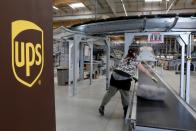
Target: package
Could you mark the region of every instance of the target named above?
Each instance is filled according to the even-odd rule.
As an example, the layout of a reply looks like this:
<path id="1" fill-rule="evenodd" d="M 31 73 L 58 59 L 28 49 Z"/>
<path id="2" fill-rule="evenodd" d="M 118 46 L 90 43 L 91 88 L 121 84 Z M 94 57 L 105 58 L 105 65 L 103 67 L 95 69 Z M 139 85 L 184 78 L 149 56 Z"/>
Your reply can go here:
<path id="1" fill-rule="evenodd" d="M 167 94 L 167 89 L 163 87 L 157 87 L 153 85 L 146 85 L 140 84 L 142 85 L 138 85 L 137 92 L 137 96 L 141 97 L 145 99 L 150 100 L 163 101 L 165 98 Z"/>

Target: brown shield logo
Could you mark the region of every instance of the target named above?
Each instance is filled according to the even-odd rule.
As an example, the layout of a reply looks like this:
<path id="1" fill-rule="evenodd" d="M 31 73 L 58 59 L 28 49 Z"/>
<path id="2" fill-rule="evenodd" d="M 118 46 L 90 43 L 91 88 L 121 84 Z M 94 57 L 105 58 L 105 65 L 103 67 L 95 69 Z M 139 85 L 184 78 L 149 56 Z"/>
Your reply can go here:
<path id="1" fill-rule="evenodd" d="M 12 69 L 15 77 L 17 81 L 18 81 L 22 84 L 28 87 L 33 87 L 33 86 L 37 81 L 40 77 L 42 73 L 44 64 L 44 35 L 43 31 L 39 26 L 32 22 L 24 20 L 18 20 L 13 22 L 12 23 Z"/>

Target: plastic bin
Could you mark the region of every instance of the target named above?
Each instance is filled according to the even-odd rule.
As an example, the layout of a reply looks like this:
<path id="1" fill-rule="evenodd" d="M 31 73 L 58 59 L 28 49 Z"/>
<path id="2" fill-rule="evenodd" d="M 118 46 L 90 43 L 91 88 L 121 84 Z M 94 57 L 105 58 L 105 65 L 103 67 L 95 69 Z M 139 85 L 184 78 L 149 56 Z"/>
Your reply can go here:
<path id="1" fill-rule="evenodd" d="M 69 72 L 69 69 L 64 67 L 60 67 L 58 68 L 57 69 L 57 75 L 58 85 L 60 86 L 64 86 L 68 84 L 68 80 L 69 80 L 68 76 Z"/>

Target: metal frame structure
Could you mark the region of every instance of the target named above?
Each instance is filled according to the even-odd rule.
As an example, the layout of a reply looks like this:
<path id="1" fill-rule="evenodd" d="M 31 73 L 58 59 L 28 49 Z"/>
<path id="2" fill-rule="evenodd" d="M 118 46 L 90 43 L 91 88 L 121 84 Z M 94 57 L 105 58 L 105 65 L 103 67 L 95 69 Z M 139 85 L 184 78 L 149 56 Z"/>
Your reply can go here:
<path id="1" fill-rule="evenodd" d="M 191 32 L 160 32 L 161 35 L 168 36 L 176 36 L 176 38 L 178 42 L 182 48 L 181 55 L 181 65 L 180 88 L 180 95 L 188 104 L 190 101 L 190 72 L 191 54 Z M 128 51 L 129 46 L 131 45 L 135 36 L 148 36 L 149 33 L 145 32 L 147 33 L 125 33 L 125 36 L 124 55 L 126 55 Z M 187 61 L 186 78 L 186 85 L 184 88 L 185 82 L 185 77 L 184 73 L 185 65 L 184 67 L 185 61 L 185 47 L 187 47 L 187 56 L 186 63 Z"/>
<path id="2" fill-rule="evenodd" d="M 75 31 L 69 31 L 73 34 L 68 38 L 73 37 L 74 58 L 73 67 L 73 72 L 71 72 L 73 75 L 73 79 L 72 96 L 77 95 L 77 80 L 76 76 L 77 70 L 76 70 L 79 64 L 77 59 L 77 55 L 81 41 L 86 41 L 91 48 L 91 63 L 90 85 L 92 82 L 92 73 L 93 69 L 92 62 L 92 47 L 94 39 L 102 39 L 107 47 L 107 65 L 106 86 L 106 90 L 109 86 L 109 77 L 110 67 L 109 63 L 110 59 L 110 40 L 105 36 L 115 34 L 125 34 L 124 56 L 127 54 L 129 46 L 132 44 L 135 36 L 141 36 L 148 35 L 148 32 L 160 32 L 161 35 L 170 36 L 175 36 L 178 42 L 182 48 L 181 55 L 181 73 L 180 80 L 181 78 L 180 89 L 180 97 L 187 102 L 182 101 L 180 102 L 184 105 L 190 101 L 190 73 L 191 51 L 191 31 L 196 31 L 196 27 L 194 23 L 196 20 L 195 18 L 191 18 L 177 17 L 171 16 L 167 18 L 167 16 L 163 16 L 162 18 L 148 16 L 142 16 L 143 18 L 134 17 L 129 19 L 124 19 L 117 21 L 111 21 L 111 20 L 104 22 L 103 21 L 96 23 L 91 23 L 73 27 L 71 28 Z M 137 113 L 136 115 L 137 105 L 137 97 L 135 91 L 137 88 L 136 86 L 133 91 L 132 101 L 131 106 L 134 107 L 128 109 L 131 113 L 131 119 L 128 119 L 129 115 L 126 116 L 127 121 L 132 127 L 136 127 L 136 119 Z M 183 22 L 186 22 L 186 20 L 190 20 L 191 25 L 183 25 Z M 184 72 L 185 66 L 184 65 L 186 60 L 187 65 L 186 70 L 186 78 Z M 187 50 L 187 57 L 185 60 L 185 47 Z M 153 131 L 158 129 L 151 128 L 147 130 Z M 80 71 L 83 71 L 83 66 L 80 66 Z M 102 37 L 94 37 L 93 35 L 104 36 Z M 89 35 L 87 35 L 80 33 L 84 32 Z M 88 41 L 86 38 L 92 38 Z M 82 56 L 79 57 L 83 60 Z M 188 30 L 190 32 L 184 32 Z M 185 84 L 185 79 L 186 81 L 186 87 Z M 75 32 L 80 31 L 80 32 Z"/>
<path id="3" fill-rule="evenodd" d="M 176 17 L 172 19 L 168 18 L 164 18 L 161 20 L 161 24 L 168 20 L 168 25 L 160 26 L 157 18 L 146 18 L 146 16 L 143 20 L 135 18 L 134 17 L 133 21 L 129 20 L 121 20 L 125 23 L 125 27 L 122 23 L 120 26 L 119 22 L 109 21 L 104 25 L 104 22 L 98 23 L 97 26 L 95 22 L 88 25 L 83 25 L 73 28 L 77 29 L 81 29 L 80 31 L 84 32 L 89 35 L 86 35 L 80 32 L 68 30 L 73 34 L 68 37 L 73 39 L 73 57 L 74 55 L 73 64 L 73 72 L 70 70 L 73 75 L 73 87 L 70 86 L 71 90 L 71 95 L 73 96 L 77 94 L 77 76 L 76 76 L 78 65 L 79 67 L 79 62 L 77 58 L 79 50 L 83 50 L 84 47 L 82 46 L 79 47 L 80 43 L 84 41 L 88 44 L 91 50 L 90 64 L 90 84 L 92 84 L 93 60 L 92 56 L 93 54 L 93 42 L 98 39 L 102 39 L 107 48 L 107 64 L 106 85 L 106 89 L 109 88 L 110 82 L 109 84 L 110 62 L 110 41 L 107 35 L 122 33 L 124 33 L 125 38 L 124 51 L 124 56 L 127 54 L 129 46 L 132 44 L 135 36 L 148 36 L 149 33 L 146 31 L 153 32 L 160 32 L 161 35 L 168 36 L 175 36 L 179 44 L 182 48 L 181 55 L 181 64 L 180 87 L 180 97 L 174 94 L 182 104 L 186 107 L 186 103 L 189 103 L 190 99 L 190 74 L 191 52 L 191 33 L 192 29 L 189 30 L 189 32 L 185 32 L 186 30 L 183 25 L 182 28 L 179 28 L 184 19 L 186 23 L 186 18 L 182 18 Z M 126 117 L 127 122 L 131 128 L 135 128 L 143 130 L 143 127 L 139 127 L 136 125 L 137 99 L 136 93 L 137 85 L 136 83 L 132 93 L 132 100 L 130 104 L 132 108 L 129 107 L 128 110 L 131 114 L 127 114 Z M 83 55 L 84 51 L 81 51 L 80 56 L 81 61 L 80 62 L 80 74 L 81 72 L 80 79 L 83 73 L 83 60 L 84 60 Z M 145 130 L 153 131 L 154 130 L 162 131 L 166 129 L 145 128 Z M 151 27 L 152 22 L 157 24 L 161 27 L 158 29 L 153 24 Z M 131 26 L 132 30 L 128 28 L 125 31 L 126 26 Z M 134 26 L 133 22 L 137 22 L 138 20 L 138 25 Z M 186 77 L 185 74 L 185 63 L 187 63 L 186 70 Z M 92 35 L 98 35 L 103 37 L 95 37 Z M 185 53 L 187 54 L 187 58 L 185 60 Z M 196 31 L 196 26 L 194 26 L 194 31 Z M 69 80 L 69 84 L 71 84 L 71 80 Z M 194 23 L 195 19 L 194 18 L 192 23 Z M 105 35 L 101 35 L 102 32 Z M 100 26 L 103 26 L 101 29 Z M 185 49 L 188 51 L 185 52 Z M 131 24 L 128 22 L 132 22 Z M 190 110 L 187 111 L 191 112 Z M 131 116 L 131 118 L 128 117 Z M 71 62 L 70 65 L 71 67 Z"/>
<path id="4" fill-rule="evenodd" d="M 174 131 L 171 129 L 163 129 L 151 127 L 147 127 L 139 125 L 136 124 L 137 118 L 137 97 L 136 93 L 138 85 L 138 83 L 135 83 L 133 80 L 131 89 L 132 95 L 129 107 L 127 112 L 129 112 L 126 115 L 125 122 L 128 124 L 129 128 L 130 131 Z M 188 106 L 184 100 L 178 95 L 177 94 L 161 77 L 162 76 L 159 76 L 157 72 L 154 72 L 154 73 L 160 80 L 161 81 L 166 85 L 171 92 L 177 99 L 187 110 L 188 111 L 189 111 L 192 116 L 196 119 L 196 113 L 192 110 L 190 106 Z M 149 66 L 147 67 L 152 69 L 150 70 L 154 70 Z M 137 75 L 138 77 L 138 72 Z"/>
<path id="5" fill-rule="evenodd" d="M 150 15 L 132 16 L 126 17 L 112 18 L 101 20 L 93 21 L 84 23 L 80 25 L 75 25 L 71 27 L 71 30 L 79 31 L 84 32 L 89 35 L 101 35 L 101 36 L 105 35 L 109 35 L 126 33 L 130 32 L 130 33 L 151 32 L 185 32 L 187 31 L 192 32 L 196 32 L 196 26 L 195 24 L 196 20 L 195 16 L 196 14 L 181 14 L 175 15 L 177 14 L 172 14 L 166 15 L 162 14 L 160 15 Z"/>
<path id="6" fill-rule="evenodd" d="M 173 14 L 167 14 L 165 15 L 150 15 L 134 16 L 115 18 L 110 18 L 110 19 L 94 21 L 85 23 L 81 25 L 76 25 L 71 27 L 72 30 L 84 32 L 89 35 L 105 36 L 110 35 L 117 34 L 121 34 L 125 33 L 125 44 L 124 55 L 126 55 L 128 50 L 129 45 L 133 42 L 133 40 L 134 36 L 147 35 L 148 35 L 148 32 L 159 32 L 161 33 L 159 34 L 176 36 L 176 38 L 178 42 L 182 48 L 181 59 L 181 75 L 180 92 L 180 96 L 185 99 L 188 104 L 190 100 L 190 74 L 191 52 L 191 32 L 196 32 L 196 23 L 195 25 L 196 19 L 195 14 L 177 14 L 179 15 Z M 185 68 L 184 64 L 186 60 L 187 65 L 186 72 L 186 87 L 184 87 L 185 81 L 184 68 Z M 185 54 L 185 50 L 187 47 L 187 57 L 186 59 L 184 58 Z"/>
<path id="7" fill-rule="evenodd" d="M 162 35 L 169 35 L 176 36 L 178 42 L 182 48 L 181 55 L 181 77 L 180 90 L 180 96 L 185 99 L 188 104 L 190 100 L 190 72 L 191 52 L 191 32 L 161 32 Z M 91 55 L 92 53 L 93 49 L 91 45 L 93 45 L 93 40 L 91 39 L 95 39 L 99 38 L 100 40 L 100 37 L 89 36 L 82 33 L 83 32 L 74 31 L 64 28 L 65 31 L 71 33 L 65 37 L 73 37 L 74 39 L 74 46 L 73 44 L 74 50 L 74 60 L 73 65 L 74 63 L 73 74 L 73 95 L 75 95 L 76 87 L 77 86 L 76 84 L 77 80 L 75 76 L 76 72 L 77 64 L 77 59 L 76 57 L 78 52 L 77 49 L 83 50 L 79 45 L 83 38 L 91 38 L 90 41 L 86 42 L 88 43 L 91 50 Z M 143 33 L 125 33 L 125 42 L 124 55 L 126 55 L 129 47 L 133 41 L 135 36 L 139 36 L 148 35 L 147 31 Z M 106 84 L 106 88 L 110 87 L 109 86 L 109 71 L 110 47 L 110 42 L 108 38 L 102 37 L 101 38 L 105 41 L 105 45 L 107 46 L 107 67 Z M 186 82 L 186 87 L 184 87 L 185 82 L 185 78 L 184 71 L 185 65 L 184 67 L 185 60 L 184 55 L 185 57 L 185 48 L 187 47 L 187 59 Z M 173 21 L 172 25 L 169 26 L 169 30 L 173 28 L 177 23 L 179 19 L 179 17 L 175 17 L 174 21 Z M 91 63 L 90 80 L 90 85 L 92 82 L 92 75 L 93 67 L 92 63 Z M 80 55 L 79 55 L 81 60 L 79 65 L 83 65 L 83 55 L 83 51 L 82 51 Z M 83 66 L 80 66 L 80 78 L 82 79 L 83 70 Z M 143 30 L 146 30 L 146 19 L 145 17 L 143 24 Z M 92 62 L 92 54 L 91 56 L 91 62 Z"/>
<path id="8" fill-rule="evenodd" d="M 106 63 L 107 67 L 106 78 L 106 90 L 109 86 L 109 81 L 110 57 L 110 41 L 108 38 L 102 37 L 97 37 L 86 35 L 82 33 L 77 31 L 73 31 L 63 27 L 59 27 L 66 33 L 64 34 L 59 34 L 59 36 L 57 31 L 56 34 L 55 38 L 62 38 L 67 39 L 67 40 L 69 43 L 69 53 L 70 51 L 69 60 L 69 76 L 73 76 L 73 78 L 69 77 L 69 83 L 68 81 L 69 87 L 69 92 L 70 96 L 75 96 L 77 93 L 77 77 L 80 77 L 78 78 L 83 79 L 83 74 L 84 74 L 83 70 L 84 66 L 84 43 L 85 43 L 89 46 L 90 50 L 90 85 L 92 84 L 93 74 L 93 45 L 95 41 L 99 40 L 103 41 L 103 43 L 107 48 L 107 59 Z M 77 72 L 80 71 L 79 76 L 77 76 Z M 72 84 L 72 80 L 73 82 L 73 87 Z M 73 58 L 72 57 L 73 54 Z M 73 59 L 73 61 L 71 60 Z"/>

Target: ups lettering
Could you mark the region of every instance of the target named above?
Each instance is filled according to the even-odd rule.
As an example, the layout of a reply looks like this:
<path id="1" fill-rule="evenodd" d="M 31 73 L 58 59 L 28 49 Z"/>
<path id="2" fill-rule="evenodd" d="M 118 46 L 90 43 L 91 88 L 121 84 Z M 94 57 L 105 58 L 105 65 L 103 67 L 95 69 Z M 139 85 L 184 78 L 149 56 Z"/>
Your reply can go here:
<path id="1" fill-rule="evenodd" d="M 17 67 L 24 67 L 25 65 L 26 72 L 26 76 L 30 76 L 31 74 L 31 67 L 34 65 L 38 66 L 41 65 L 42 60 L 41 51 L 41 44 L 34 44 L 30 42 L 24 43 L 26 42 L 21 42 L 15 41 L 15 63 Z"/>

